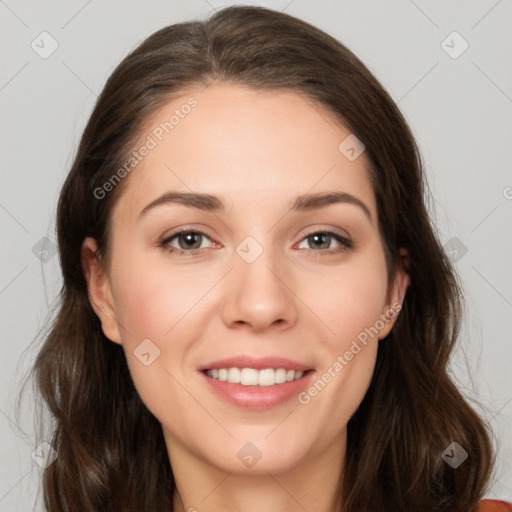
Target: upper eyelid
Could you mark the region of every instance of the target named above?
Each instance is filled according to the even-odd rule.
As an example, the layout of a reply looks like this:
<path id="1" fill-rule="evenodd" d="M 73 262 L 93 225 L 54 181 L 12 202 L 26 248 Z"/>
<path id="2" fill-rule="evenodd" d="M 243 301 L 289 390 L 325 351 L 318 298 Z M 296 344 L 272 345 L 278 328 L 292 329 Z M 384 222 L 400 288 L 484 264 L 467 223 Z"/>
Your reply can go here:
<path id="1" fill-rule="evenodd" d="M 185 228 L 183 229 L 179 229 L 176 231 L 170 234 L 160 237 L 160 241 L 163 242 L 167 242 L 172 239 L 176 237 L 184 234 L 193 233 L 197 233 L 207 237 L 211 240 L 213 241 L 212 238 L 215 238 L 210 235 L 204 230 L 199 228 Z"/>
<path id="2" fill-rule="evenodd" d="M 347 231 L 340 228 L 329 227 L 327 228 L 316 228 L 314 227 L 310 229 L 309 228 L 305 228 L 299 232 L 298 236 L 300 236 L 303 238 L 310 235 L 318 233 L 328 233 L 334 234 L 347 239 L 351 240 L 351 237 Z"/>

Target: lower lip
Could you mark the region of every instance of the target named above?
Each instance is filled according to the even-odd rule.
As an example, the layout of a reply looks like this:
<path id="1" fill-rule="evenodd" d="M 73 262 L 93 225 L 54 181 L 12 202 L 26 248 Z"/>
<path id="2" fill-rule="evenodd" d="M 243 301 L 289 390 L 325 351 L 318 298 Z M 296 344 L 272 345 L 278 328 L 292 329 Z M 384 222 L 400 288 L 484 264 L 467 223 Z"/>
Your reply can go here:
<path id="1" fill-rule="evenodd" d="M 302 391 L 307 387 L 314 373 L 314 370 L 309 370 L 299 379 L 280 384 L 269 386 L 246 386 L 218 380 L 208 376 L 205 372 L 200 372 L 207 383 L 214 392 L 229 402 L 241 408 L 260 410 L 278 406 L 297 396 Z"/>

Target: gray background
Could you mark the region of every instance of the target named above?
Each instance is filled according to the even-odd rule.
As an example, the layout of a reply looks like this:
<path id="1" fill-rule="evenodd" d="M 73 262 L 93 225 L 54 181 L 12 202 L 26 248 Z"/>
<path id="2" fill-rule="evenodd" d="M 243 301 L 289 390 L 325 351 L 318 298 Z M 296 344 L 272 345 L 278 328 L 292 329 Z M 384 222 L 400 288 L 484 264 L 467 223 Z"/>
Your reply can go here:
<path id="1" fill-rule="evenodd" d="M 443 244 L 448 244 L 466 292 L 466 314 L 464 328 L 451 368 L 463 391 L 494 428 L 499 449 L 494 478 L 487 497 L 512 500 L 512 314 L 512 245 L 510 241 L 512 218 L 512 0 L 450 1 L 403 0 L 397 1 L 283 1 L 252 2 L 288 12 L 326 30 L 356 53 L 390 92 L 410 123 L 422 149 L 433 198 L 432 210 Z M 32 510 L 42 470 L 30 455 L 37 446 L 32 425 L 33 407 L 28 398 L 17 420 L 14 405 L 20 384 L 37 351 L 36 334 L 45 324 L 60 287 L 58 259 L 53 253 L 55 200 L 70 165 L 83 128 L 97 96 L 110 72 L 139 41 L 164 25 L 204 16 L 227 4 L 219 1 L 114 1 L 88 0 L 60 2 L 0 0 L 1 45 L 0 102 L 2 129 L 0 219 L 2 233 L 0 278 L 1 358 L 0 432 L 1 436 L 0 511 Z M 40 40 L 44 30 L 59 44 L 57 50 L 45 60 L 31 46 L 32 42 L 49 51 L 51 39 Z M 43 236 L 50 240 L 40 253 Z M 460 56 L 466 40 L 469 46 Z"/>

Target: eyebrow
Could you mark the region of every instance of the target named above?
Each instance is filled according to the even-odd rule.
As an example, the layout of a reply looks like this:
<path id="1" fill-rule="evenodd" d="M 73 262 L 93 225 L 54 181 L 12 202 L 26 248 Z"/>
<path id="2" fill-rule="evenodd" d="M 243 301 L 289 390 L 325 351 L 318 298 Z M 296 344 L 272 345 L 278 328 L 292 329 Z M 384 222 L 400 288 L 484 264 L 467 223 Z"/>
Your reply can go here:
<path id="1" fill-rule="evenodd" d="M 215 213 L 221 213 L 226 211 L 225 205 L 219 197 L 214 195 L 202 193 L 167 192 L 151 202 L 139 213 L 139 218 L 155 207 L 168 204 L 180 204 L 185 206 Z M 362 210 L 371 223 L 373 223 L 371 212 L 364 202 L 349 193 L 341 192 L 329 192 L 325 193 L 320 193 L 306 194 L 298 196 L 290 208 L 291 211 L 308 211 L 323 208 L 333 204 L 347 203 L 357 206 Z"/>

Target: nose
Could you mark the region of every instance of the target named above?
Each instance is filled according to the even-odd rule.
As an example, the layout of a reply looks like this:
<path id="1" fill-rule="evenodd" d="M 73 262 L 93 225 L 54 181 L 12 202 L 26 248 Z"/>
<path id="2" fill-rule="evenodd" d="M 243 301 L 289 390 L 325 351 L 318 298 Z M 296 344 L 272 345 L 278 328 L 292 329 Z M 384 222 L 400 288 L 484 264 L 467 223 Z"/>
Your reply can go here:
<path id="1" fill-rule="evenodd" d="M 232 328 L 243 328 L 259 332 L 270 328 L 282 330 L 292 327 L 297 321 L 297 298 L 293 293 L 294 285 L 293 278 L 283 265 L 280 265 L 269 251 L 265 250 L 254 262 L 248 263 L 234 253 L 234 267 L 227 277 L 226 289 L 226 298 L 222 310 L 223 319 L 226 325 Z"/>

